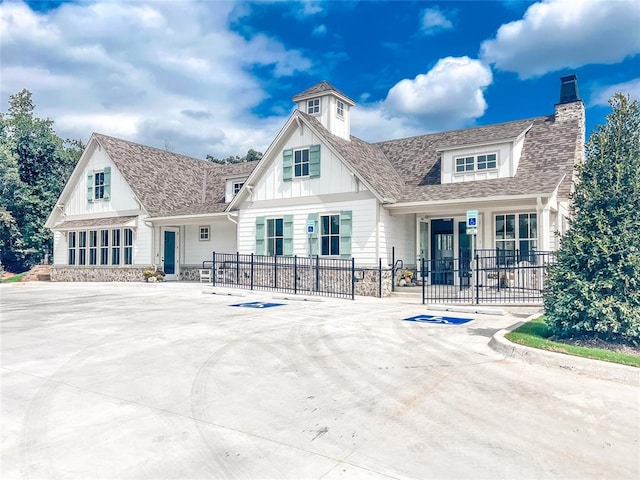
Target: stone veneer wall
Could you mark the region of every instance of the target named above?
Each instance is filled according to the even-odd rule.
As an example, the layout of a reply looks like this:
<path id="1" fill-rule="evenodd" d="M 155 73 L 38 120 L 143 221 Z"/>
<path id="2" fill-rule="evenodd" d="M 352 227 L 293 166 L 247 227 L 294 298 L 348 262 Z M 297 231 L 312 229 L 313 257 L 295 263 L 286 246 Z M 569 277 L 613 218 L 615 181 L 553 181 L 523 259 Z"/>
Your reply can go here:
<path id="1" fill-rule="evenodd" d="M 51 271 L 51 280 L 65 282 L 103 282 L 118 281 L 125 282 L 144 281 L 143 272 L 152 267 L 102 267 L 96 266 L 84 267 L 52 266 Z"/>

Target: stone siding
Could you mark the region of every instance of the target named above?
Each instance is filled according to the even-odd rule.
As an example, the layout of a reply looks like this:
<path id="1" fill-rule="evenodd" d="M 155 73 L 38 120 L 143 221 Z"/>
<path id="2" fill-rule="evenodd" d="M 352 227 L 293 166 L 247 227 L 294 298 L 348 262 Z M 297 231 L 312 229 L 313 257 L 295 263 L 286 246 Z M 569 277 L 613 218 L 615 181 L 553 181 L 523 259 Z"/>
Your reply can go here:
<path id="1" fill-rule="evenodd" d="M 96 267 L 98 266 L 84 267 L 52 266 L 51 271 L 51 281 L 68 282 L 109 282 L 114 281 L 127 282 L 144 281 L 143 272 L 152 267 Z"/>

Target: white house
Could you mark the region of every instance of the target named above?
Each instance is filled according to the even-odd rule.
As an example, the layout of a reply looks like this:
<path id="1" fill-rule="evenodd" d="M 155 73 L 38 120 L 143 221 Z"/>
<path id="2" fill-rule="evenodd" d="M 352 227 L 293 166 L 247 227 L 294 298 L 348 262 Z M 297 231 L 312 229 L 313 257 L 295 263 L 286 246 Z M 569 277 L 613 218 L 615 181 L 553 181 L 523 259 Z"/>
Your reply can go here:
<path id="1" fill-rule="evenodd" d="M 391 262 L 392 256 L 414 266 L 419 258 L 447 262 L 470 258 L 472 237 L 466 231 L 467 210 L 478 210 L 479 229 L 475 239 L 475 249 L 492 249 L 512 259 L 525 258 L 532 252 L 557 249 L 559 236 L 566 230 L 575 165 L 584 160 L 584 106 L 578 95 L 575 75 L 561 78 L 561 98 L 551 115 L 370 144 L 349 134 L 354 101 L 324 81 L 293 97 L 297 107 L 258 163 L 223 167 L 100 135 L 94 135 L 47 224 L 55 233 L 54 280 L 102 279 L 108 270 L 110 278 L 140 278 L 131 268 L 161 267 L 178 279 L 193 278 L 193 270 L 214 251 L 282 255 L 354 258 L 360 266 Z M 113 252 L 104 265 L 101 251 L 123 249 L 120 263 L 112 262 Z M 114 231 L 122 231 L 120 244 L 115 246 Z M 430 281 L 454 282 L 459 280 L 434 278 Z M 107 196 L 100 189 L 109 184 L 111 189 Z"/>

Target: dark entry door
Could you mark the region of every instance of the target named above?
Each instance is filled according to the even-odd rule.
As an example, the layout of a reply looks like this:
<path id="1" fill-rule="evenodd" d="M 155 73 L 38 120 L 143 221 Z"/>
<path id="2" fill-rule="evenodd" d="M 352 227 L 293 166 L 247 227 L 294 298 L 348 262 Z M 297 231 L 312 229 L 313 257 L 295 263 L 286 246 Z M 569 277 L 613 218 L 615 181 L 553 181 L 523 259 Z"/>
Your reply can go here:
<path id="1" fill-rule="evenodd" d="M 471 279 L 471 267 L 472 253 L 471 236 L 466 234 L 466 222 L 458 222 L 458 238 L 459 252 L 458 253 L 459 263 L 460 287 L 469 287 Z"/>
<path id="2" fill-rule="evenodd" d="M 435 285 L 454 285 L 454 260 L 453 256 L 454 234 L 453 227 L 454 223 L 452 219 L 439 219 L 432 220 L 431 237 L 431 283 Z"/>

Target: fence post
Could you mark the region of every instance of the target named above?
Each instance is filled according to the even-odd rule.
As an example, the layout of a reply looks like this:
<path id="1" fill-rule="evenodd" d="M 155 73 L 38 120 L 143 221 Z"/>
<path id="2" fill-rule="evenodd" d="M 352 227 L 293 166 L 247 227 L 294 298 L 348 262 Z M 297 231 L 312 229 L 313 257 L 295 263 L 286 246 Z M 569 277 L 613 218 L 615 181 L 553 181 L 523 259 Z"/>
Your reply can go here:
<path id="1" fill-rule="evenodd" d="M 351 299 L 354 300 L 355 298 L 355 259 L 356 258 L 352 257 L 351 262 Z"/>
<path id="2" fill-rule="evenodd" d="M 422 302 L 423 306 L 425 304 L 426 288 L 425 265 L 425 258 L 421 256 L 420 263 L 420 274 L 422 281 Z"/>
<path id="3" fill-rule="evenodd" d="M 254 288 L 254 254 L 252 251 L 251 255 L 250 274 L 250 290 L 253 290 Z"/>
<path id="4" fill-rule="evenodd" d="M 318 292 L 320 291 L 319 286 L 319 255 L 316 255 L 316 259 L 315 286 L 315 291 Z"/>
<path id="5" fill-rule="evenodd" d="M 391 291 L 394 292 L 395 290 L 395 246 L 392 246 L 392 258 L 391 279 Z"/>
<path id="6" fill-rule="evenodd" d="M 294 294 L 297 294 L 297 275 L 297 255 L 294 255 Z"/>
<path id="7" fill-rule="evenodd" d="M 215 286 L 216 284 L 216 253 L 217 252 L 213 251 L 212 256 L 212 286 Z"/>
<path id="8" fill-rule="evenodd" d="M 273 257 L 274 263 L 274 276 L 273 278 L 274 282 L 273 287 L 276 288 L 277 288 L 277 280 L 278 274 L 277 265 L 277 261 L 278 255 L 274 255 Z"/>
<path id="9" fill-rule="evenodd" d="M 378 290 L 379 290 L 378 294 L 379 293 L 378 297 L 381 298 L 382 298 L 382 283 L 383 285 L 382 278 L 382 258 L 379 258 L 379 269 L 378 274 L 379 286 Z"/>
<path id="10" fill-rule="evenodd" d="M 475 285 L 475 294 L 476 292 L 475 299 L 475 303 L 478 304 L 480 303 L 479 294 L 479 257 L 478 253 L 475 253 Z"/>
<path id="11" fill-rule="evenodd" d="M 237 250 L 236 255 L 236 283 L 239 287 L 240 283 L 240 260 L 239 253 Z"/>

